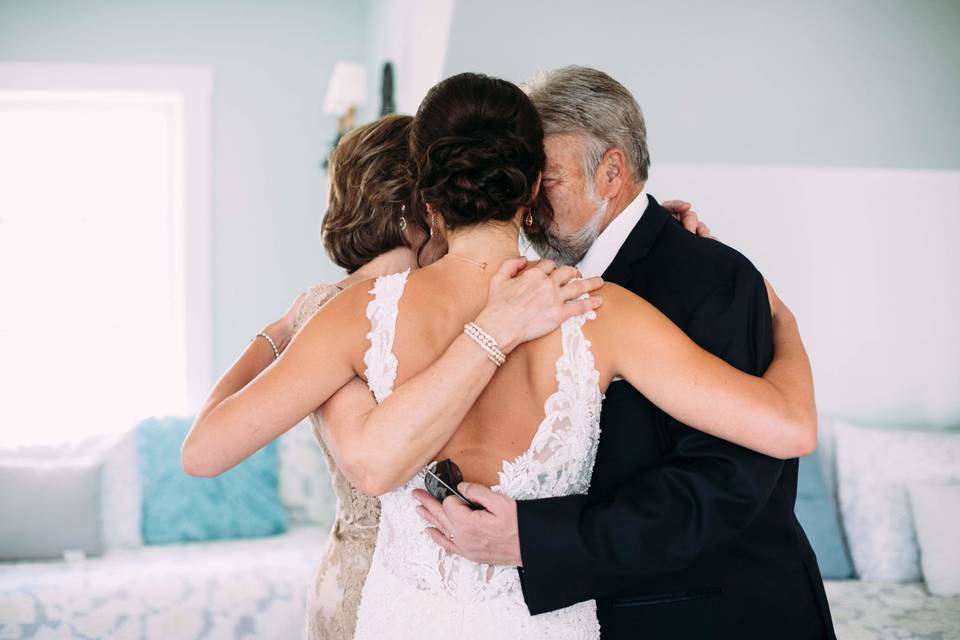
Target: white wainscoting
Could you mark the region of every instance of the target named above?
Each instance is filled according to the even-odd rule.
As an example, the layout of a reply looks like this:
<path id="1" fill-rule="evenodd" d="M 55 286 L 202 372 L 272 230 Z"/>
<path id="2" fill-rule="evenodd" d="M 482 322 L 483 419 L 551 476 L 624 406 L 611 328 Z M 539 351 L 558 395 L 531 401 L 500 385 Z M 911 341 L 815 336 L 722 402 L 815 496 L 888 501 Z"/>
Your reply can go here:
<path id="1" fill-rule="evenodd" d="M 647 190 L 659 200 L 681 198 L 692 202 L 719 239 L 743 252 L 765 274 L 797 316 L 814 368 L 818 405 L 821 413 L 881 425 L 946 427 L 960 423 L 960 256 L 960 172 L 821 167 L 654 165 Z"/>

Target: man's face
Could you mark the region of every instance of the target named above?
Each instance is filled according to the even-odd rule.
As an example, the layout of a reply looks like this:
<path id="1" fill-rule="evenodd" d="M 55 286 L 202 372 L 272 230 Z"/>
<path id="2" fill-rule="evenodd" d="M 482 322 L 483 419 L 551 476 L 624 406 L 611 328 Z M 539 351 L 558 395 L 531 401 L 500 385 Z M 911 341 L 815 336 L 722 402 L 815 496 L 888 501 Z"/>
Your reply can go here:
<path id="1" fill-rule="evenodd" d="M 553 223 L 548 231 L 551 246 L 535 246 L 542 256 L 564 264 L 575 264 L 581 259 L 602 230 L 608 203 L 596 194 L 594 176 L 585 176 L 582 168 L 583 138 L 573 134 L 553 134 L 545 136 L 546 163 L 542 179 L 542 188 L 552 207 L 554 214 Z"/>

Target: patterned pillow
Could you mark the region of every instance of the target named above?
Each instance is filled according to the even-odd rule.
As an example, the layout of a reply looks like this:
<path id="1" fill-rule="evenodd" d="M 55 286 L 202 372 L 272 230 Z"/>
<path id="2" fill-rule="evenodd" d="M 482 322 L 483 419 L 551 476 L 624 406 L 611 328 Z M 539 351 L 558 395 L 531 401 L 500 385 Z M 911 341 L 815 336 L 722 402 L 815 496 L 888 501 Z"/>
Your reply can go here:
<path id="1" fill-rule="evenodd" d="M 181 447 L 192 423 L 192 418 L 170 416 L 149 418 L 137 426 L 138 446 L 142 485 L 142 530 L 144 542 L 150 544 L 275 535 L 287 531 L 288 522 L 278 493 L 278 464 L 276 442 L 272 442 L 238 465 L 216 477 L 210 478 L 188 476 L 181 467 Z"/>
<path id="2" fill-rule="evenodd" d="M 839 499 L 846 536 L 858 575 L 865 581 L 910 582 L 921 580 L 919 553 L 908 494 L 908 485 L 915 483 L 947 484 L 960 482 L 960 432 L 901 431 L 868 429 L 838 422 L 835 427 Z"/>

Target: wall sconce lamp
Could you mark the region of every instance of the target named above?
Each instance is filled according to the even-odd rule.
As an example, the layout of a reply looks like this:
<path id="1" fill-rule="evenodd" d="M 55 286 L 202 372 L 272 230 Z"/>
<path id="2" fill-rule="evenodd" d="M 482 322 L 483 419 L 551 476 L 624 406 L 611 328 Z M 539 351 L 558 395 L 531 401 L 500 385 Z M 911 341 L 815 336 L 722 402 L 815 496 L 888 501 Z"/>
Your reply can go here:
<path id="1" fill-rule="evenodd" d="M 326 114 L 338 115 L 338 126 L 337 135 L 332 145 L 331 150 L 335 148 L 341 138 L 351 129 L 355 126 L 356 114 L 358 108 L 365 106 L 367 98 L 367 79 L 366 68 L 362 64 L 350 62 L 336 62 L 327 90 L 323 107 Z M 323 166 L 327 166 L 326 159 Z"/>

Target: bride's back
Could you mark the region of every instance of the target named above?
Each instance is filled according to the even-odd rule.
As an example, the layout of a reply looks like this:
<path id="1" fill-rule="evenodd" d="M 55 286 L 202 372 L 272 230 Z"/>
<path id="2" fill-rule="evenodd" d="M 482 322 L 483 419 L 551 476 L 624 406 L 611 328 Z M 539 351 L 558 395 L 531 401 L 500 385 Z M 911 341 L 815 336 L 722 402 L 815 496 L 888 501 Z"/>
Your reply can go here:
<path id="1" fill-rule="evenodd" d="M 449 240 L 450 253 L 435 264 L 408 275 L 404 273 L 378 279 L 366 306 L 372 336 L 363 358 L 368 384 L 379 400 L 436 360 L 485 306 L 491 277 L 501 259 L 516 252 L 519 219 L 529 216 L 544 164 L 543 131 L 537 111 L 520 89 L 511 83 L 475 74 L 461 74 L 443 81 L 429 91 L 416 115 L 410 136 L 417 177 L 416 189 L 425 204 L 428 225 Z M 468 480 L 495 486 L 495 490 L 516 499 L 532 499 L 587 492 L 599 437 L 600 387 L 580 329 L 587 315 L 567 319 L 560 330 L 514 349 L 483 391 L 438 457 L 453 459 Z M 474 637 L 555 638 L 598 638 L 600 634 L 593 601 L 532 617 L 523 602 L 518 573 L 512 567 L 483 565 L 443 553 L 424 532 L 411 491 L 426 488 L 423 469 L 402 486 L 381 495 L 381 526 L 357 618 L 357 638 L 407 637 L 446 638 L 466 632 Z M 545 417 L 544 402 L 558 387 L 562 388 Z M 562 354 L 565 365 L 562 376 L 554 366 Z"/>
<path id="2" fill-rule="evenodd" d="M 561 354 L 561 333 L 559 329 L 539 339 L 520 345 L 513 350 L 469 411 L 454 435 L 439 454 L 438 459 L 450 458 L 460 467 L 466 480 L 491 486 L 497 483 L 503 460 L 511 461 L 526 451 L 545 416 L 543 403 L 557 389 L 556 362 Z M 486 302 L 489 283 L 489 271 L 485 275 L 477 266 L 448 260 L 411 274 L 399 302 L 393 350 L 398 360 L 396 387 L 435 361 L 464 329 L 464 324 L 475 319 Z M 496 264 L 487 268 L 494 272 Z"/>
<path id="3" fill-rule="evenodd" d="M 530 99 L 514 84 L 478 74 L 461 74 L 440 82 L 425 96 L 411 127 L 411 154 L 415 162 L 416 190 L 424 203 L 428 226 L 449 240 L 450 253 L 440 261 L 408 276 L 399 304 L 392 350 L 397 359 L 396 384 L 401 384 L 436 360 L 463 330 L 465 323 L 475 320 L 486 302 L 490 279 L 503 258 L 516 254 L 520 220 L 525 220 L 527 232 L 542 232 L 551 223 L 548 207 L 533 208 L 545 162 L 542 122 Z M 558 387 L 556 363 L 561 354 L 561 330 L 515 349 L 487 386 L 439 457 L 453 459 L 467 480 L 494 485 L 503 460 L 510 461 L 527 451 L 544 418 L 544 402 Z"/>

